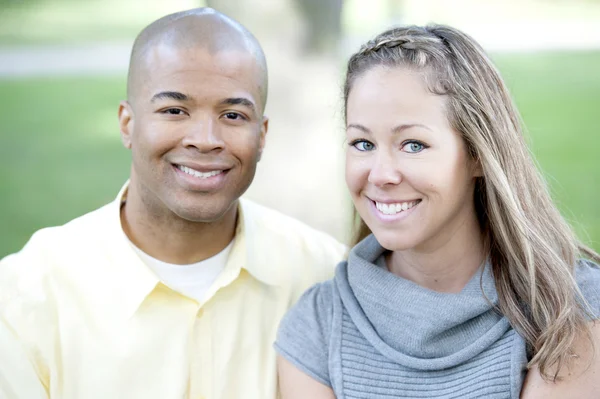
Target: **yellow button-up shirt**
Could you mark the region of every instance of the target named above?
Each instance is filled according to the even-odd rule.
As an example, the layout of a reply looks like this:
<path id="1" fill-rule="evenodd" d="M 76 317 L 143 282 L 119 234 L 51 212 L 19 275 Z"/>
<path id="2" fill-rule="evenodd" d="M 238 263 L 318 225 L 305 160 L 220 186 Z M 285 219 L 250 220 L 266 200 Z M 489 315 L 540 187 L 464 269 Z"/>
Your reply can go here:
<path id="1" fill-rule="evenodd" d="M 330 237 L 295 220 L 246 200 L 240 200 L 236 238 L 225 268 L 210 289 L 204 304 L 190 299 L 162 284 L 136 254 L 122 231 L 119 214 L 123 190 L 115 202 L 59 227 L 47 228 L 36 232 L 20 252 L 0 260 L 0 399 L 177 399 L 181 398 L 200 399 L 269 399 L 277 396 L 275 353 L 272 347 L 279 321 L 286 311 L 310 285 L 331 277 L 335 264 L 343 258 L 346 248 Z"/>

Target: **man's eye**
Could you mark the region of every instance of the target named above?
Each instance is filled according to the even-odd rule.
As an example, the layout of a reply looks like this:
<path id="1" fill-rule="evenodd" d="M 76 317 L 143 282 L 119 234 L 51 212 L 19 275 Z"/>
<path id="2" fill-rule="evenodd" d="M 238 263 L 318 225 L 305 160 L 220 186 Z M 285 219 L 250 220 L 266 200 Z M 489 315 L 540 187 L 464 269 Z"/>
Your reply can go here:
<path id="1" fill-rule="evenodd" d="M 165 114 L 172 115 L 184 115 L 184 111 L 180 109 L 176 108 L 170 108 L 163 111 L 161 111 Z"/>
<path id="2" fill-rule="evenodd" d="M 350 145 L 358 150 L 363 152 L 368 151 L 372 151 L 374 148 L 374 144 L 368 141 L 364 140 L 357 140 L 350 143 Z"/>
<path id="3" fill-rule="evenodd" d="M 229 112 L 224 114 L 224 117 L 231 120 L 243 120 L 245 119 L 241 114 L 233 112 Z"/>

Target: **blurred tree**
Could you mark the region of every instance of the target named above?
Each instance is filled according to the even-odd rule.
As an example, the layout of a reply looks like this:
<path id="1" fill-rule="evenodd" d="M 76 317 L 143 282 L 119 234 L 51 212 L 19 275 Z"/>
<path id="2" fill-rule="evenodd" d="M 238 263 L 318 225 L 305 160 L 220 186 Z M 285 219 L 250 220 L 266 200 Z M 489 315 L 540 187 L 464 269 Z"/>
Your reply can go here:
<path id="1" fill-rule="evenodd" d="M 343 0 L 291 0 L 295 7 L 299 12 L 305 27 L 303 50 L 311 53 L 329 51 L 336 47 L 341 36 L 341 24 L 343 4 Z M 248 4 L 245 4 L 246 8 L 245 10 L 238 0 L 205 0 L 204 3 L 209 7 L 214 8 L 238 20 L 248 20 L 239 14 L 249 11 Z M 257 3 L 255 10 L 259 7 Z"/>
<path id="2" fill-rule="evenodd" d="M 343 0 L 294 0 L 301 13 L 306 24 L 306 33 L 304 46 L 304 50 L 308 52 L 321 52 L 335 49 L 341 36 L 341 23 L 343 4 Z"/>
<path id="3" fill-rule="evenodd" d="M 239 1 L 235 0 L 205 0 L 204 2 L 207 6 L 215 9 L 227 15 L 233 17 L 231 18 L 239 19 L 239 15 L 240 8 Z"/>

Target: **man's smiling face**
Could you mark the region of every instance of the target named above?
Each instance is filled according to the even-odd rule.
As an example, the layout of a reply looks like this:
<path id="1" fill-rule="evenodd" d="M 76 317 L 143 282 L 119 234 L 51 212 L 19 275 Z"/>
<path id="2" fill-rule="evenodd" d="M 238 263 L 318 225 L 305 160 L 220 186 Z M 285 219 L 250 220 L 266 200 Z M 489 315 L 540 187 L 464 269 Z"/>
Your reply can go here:
<path id="1" fill-rule="evenodd" d="M 123 140 L 126 146 L 131 149 L 133 160 L 131 178 L 147 208 L 159 213 L 170 212 L 185 220 L 195 222 L 212 222 L 221 218 L 247 189 L 254 177 L 257 163 L 265 143 L 267 120 L 262 114 L 264 105 L 261 96 L 261 69 L 252 55 L 247 52 L 232 50 L 213 52 L 201 47 L 175 48 L 168 45 L 158 45 L 147 52 L 145 60 L 145 78 L 140 80 L 133 103 L 124 103 L 120 112 Z"/>

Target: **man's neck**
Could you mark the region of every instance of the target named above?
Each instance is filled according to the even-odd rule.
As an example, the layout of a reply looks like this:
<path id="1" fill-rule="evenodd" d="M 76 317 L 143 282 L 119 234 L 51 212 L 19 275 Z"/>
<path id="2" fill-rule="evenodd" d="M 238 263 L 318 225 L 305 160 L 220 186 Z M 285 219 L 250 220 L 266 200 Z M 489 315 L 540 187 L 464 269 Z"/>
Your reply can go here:
<path id="1" fill-rule="evenodd" d="M 222 251 L 231 241 L 235 234 L 237 218 L 237 204 L 219 220 L 211 223 L 192 222 L 182 219 L 170 212 L 166 214 L 158 214 L 147 209 L 143 202 L 129 197 L 121 208 L 121 224 L 124 232 L 133 244 L 150 256 L 167 263 L 184 265 L 199 262 L 215 255 Z"/>

